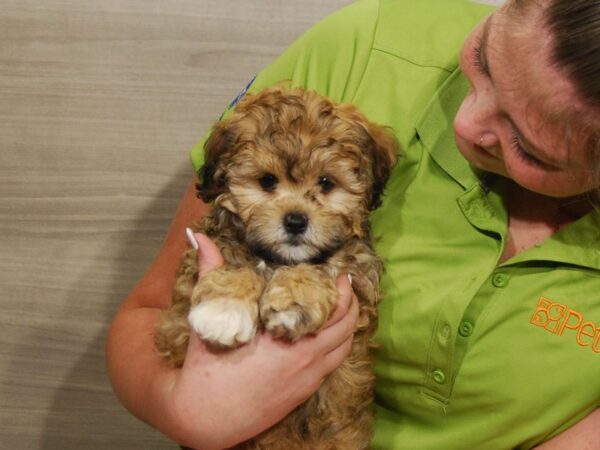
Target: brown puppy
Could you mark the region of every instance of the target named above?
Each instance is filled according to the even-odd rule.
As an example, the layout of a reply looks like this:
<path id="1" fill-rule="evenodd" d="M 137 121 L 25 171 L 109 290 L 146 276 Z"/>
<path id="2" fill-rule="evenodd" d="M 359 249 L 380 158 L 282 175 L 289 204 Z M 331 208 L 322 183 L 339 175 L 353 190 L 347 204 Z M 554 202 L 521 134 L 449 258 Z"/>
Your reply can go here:
<path id="1" fill-rule="evenodd" d="M 373 376 L 370 369 L 369 349 L 376 325 L 376 307 L 380 298 L 378 286 L 383 264 L 374 253 L 368 217 L 370 211 L 379 206 L 383 189 L 396 158 L 397 143 L 387 130 L 370 122 L 352 106 L 336 104 L 313 92 L 278 87 L 244 97 L 230 117 L 217 123 L 205 147 L 205 161 L 198 190 L 204 202 L 214 202 L 213 211 L 195 228 L 213 239 L 222 252 L 225 264 L 198 280 L 195 251 L 191 250 L 184 255 L 175 288 L 172 306 L 158 325 L 155 339 L 158 350 L 171 365 L 182 366 L 191 327 L 204 340 L 223 349 L 238 346 L 250 341 L 262 327 L 277 337 L 293 341 L 319 330 L 334 310 L 337 297 L 335 280 L 339 274 L 351 273 L 353 288 L 359 300 L 360 313 L 350 355 L 341 366 L 326 379 L 316 394 L 276 425 L 243 446 L 250 449 L 324 449 L 353 450 L 369 448 L 371 432 Z"/>

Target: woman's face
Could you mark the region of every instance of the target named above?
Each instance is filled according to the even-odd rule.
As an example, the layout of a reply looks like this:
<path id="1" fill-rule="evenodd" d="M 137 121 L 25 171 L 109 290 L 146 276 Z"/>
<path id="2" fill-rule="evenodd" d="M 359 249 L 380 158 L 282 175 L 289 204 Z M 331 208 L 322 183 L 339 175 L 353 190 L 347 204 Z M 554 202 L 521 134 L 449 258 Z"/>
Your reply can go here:
<path id="1" fill-rule="evenodd" d="M 540 24 L 539 10 L 530 12 L 528 17 L 520 17 L 516 23 L 504 6 L 478 25 L 465 42 L 461 54 L 461 69 L 470 82 L 471 87 L 457 114 L 454 123 L 456 142 L 460 151 L 469 162 L 478 168 L 510 178 L 526 189 L 552 197 L 568 197 L 587 192 L 596 186 L 592 181 L 591 160 L 583 146 L 565 139 L 565 127 L 556 127 L 544 119 L 549 111 L 558 111 L 563 104 L 578 107 L 577 95 L 564 75 L 548 61 L 550 38 Z"/>

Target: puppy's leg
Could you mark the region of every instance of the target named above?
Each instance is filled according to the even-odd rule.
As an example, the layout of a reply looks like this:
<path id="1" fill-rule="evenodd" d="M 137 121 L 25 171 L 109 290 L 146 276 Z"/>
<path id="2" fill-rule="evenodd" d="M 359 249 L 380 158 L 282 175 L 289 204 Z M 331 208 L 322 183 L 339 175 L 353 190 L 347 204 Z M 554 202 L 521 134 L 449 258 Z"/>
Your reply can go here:
<path id="1" fill-rule="evenodd" d="M 247 342 L 253 338 L 257 330 L 258 318 L 258 301 L 265 285 L 263 279 L 251 269 L 244 267 L 240 268 L 222 267 L 211 271 L 201 278 L 193 289 L 188 320 L 193 330 L 203 339 L 216 346 L 223 347 L 234 347 Z"/>
<path id="2" fill-rule="evenodd" d="M 276 337 L 282 337 L 294 341 L 307 334 L 318 330 L 326 321 L 334 308 L 337 296 L 337 289 L 334 281 L 329 273 L 312 265 L 301 264 L 292 267 L 285 266 L 276 270 L 260 300 L 260 315 L 265 328 Z"/>

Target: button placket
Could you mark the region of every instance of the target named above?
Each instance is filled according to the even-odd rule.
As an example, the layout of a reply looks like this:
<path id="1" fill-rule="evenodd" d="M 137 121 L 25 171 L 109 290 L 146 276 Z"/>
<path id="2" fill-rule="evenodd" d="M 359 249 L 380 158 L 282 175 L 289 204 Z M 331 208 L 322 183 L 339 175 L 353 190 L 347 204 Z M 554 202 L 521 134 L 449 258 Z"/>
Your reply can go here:
<path id="1" fill-rule="evenodd" d="M 426 383 L 423 393 L 429 397 L 444 403 L 448 402 L 451 389 L 452 363 L 454 352 L 454 343 L 456 335 L 456 325 L 452 325 L 453 320 L 449 317 L 443 315 L 438 318 L 436 326 L 435 337 L 432 342 L 428 359 L 428 368 L 426 374 Z"/>
<path id="2" fill-rule="evenodd" d="M 506 219 L 502 213 L 501 202 L 489 201 L 494 195 L 491 191 L 488 196 L 478 184 L 475 188 L 466 191 L 457 200 L 466 220 L 477 229 L 496 234 L 497 239 L 490 243 L 489 264 L 486 273 L 474 273 L 472 278 L 465 281 L 465 285 L 444 299 L 440 299 L 440 312 L 436 320 L 428 356 L 422 393 L 427 396 L 445 404 L 449 402 L 456 374 L 460 369 L 463 357 L 471 344 L 470 339 L 464 339 L 473 335 L 478 314 L 485 305 L 479 297 L 482 291 L 493 289 L 491 282 L 496 261 L 496 252 L 500 251 L 506 231 Z"/>

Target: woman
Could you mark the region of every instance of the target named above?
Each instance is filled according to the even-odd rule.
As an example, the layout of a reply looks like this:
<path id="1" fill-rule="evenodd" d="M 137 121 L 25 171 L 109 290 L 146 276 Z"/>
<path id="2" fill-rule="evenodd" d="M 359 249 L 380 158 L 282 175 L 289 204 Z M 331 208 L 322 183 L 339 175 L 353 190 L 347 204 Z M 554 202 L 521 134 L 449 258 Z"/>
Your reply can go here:
<path id="1" fill-rule="evenodd" d="M 599 184 L 598 142 L 600 95 L 595 85 L 600 29 L 594 30 L 594 18 L 600 18 L 600 2 L 589 0 L 512 0 L 490 16 L 488 8 L 458 0 L 362 0 L 342 10 L 308 32 L 252 83 L 253 92 L 285 79 L 340 101 L 355 103 L 371 120 L 393 127 L 405 155 L 390 180 L 384 205 L 373 217 L 375 235 L 382 236 L 378 249 L 386 262 L 375 369 L 377 376 L 377 412 L 373 448 L 418 449 L 595 448 L 600 440 L 600 288 L 600 216 L 590 201 Z M 113 320 L 107 347 L 109 370 L 116 394 L 132 412 L 182 444 L 203 449 L 228 448 L 270 427 L 316 390 L 321 380 L 344 359 L 356 314 L 350 284 L 343 278 L 338 279 L 338 309 L 322 333 L 289 346 L 261 334 L 250 344 L 230 353 L 215 355 L 193 336 L 183 370 L 163 368 L 153 349 L 151 332 L 161 310 L 168 306 L 174 271 L 185 245 L 184 228 L 207 211 L 195 198 L 192 182 L 182 202 L 159 256 Z M 196 236 L 200 242 L 200 275 L 222 263 L 217 250 L 204 236 Z M 191 154 L 196 171 L 202 163 L 201 143 Z"/>

